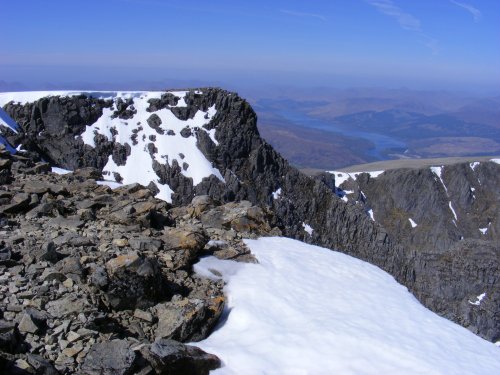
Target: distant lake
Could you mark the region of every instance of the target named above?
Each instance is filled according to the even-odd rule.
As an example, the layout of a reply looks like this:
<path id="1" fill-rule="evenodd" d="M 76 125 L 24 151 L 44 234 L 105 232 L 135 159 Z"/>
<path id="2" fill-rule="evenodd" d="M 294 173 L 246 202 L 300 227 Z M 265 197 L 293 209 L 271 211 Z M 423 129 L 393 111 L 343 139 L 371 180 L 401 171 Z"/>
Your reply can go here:
<path id="1" fill-rule="evenodd" d="M 377 160 L 385 160 L 389 158 L 389 153 L 402 153 L 407 149 L 407 145 L 402 141 L 385 135 L 350 129 L 344 125 L 341 125 L 335 122 L 312 117 L 305 113 L 292 109 L 294 108 L 281 109 L 271 108 L 263 106 L 266 111 L 276 114 L 296 126 L 316 129 L 333 133 L 353 138 L 365 140 L 369 142 L 374 146 L 370 149 L 366 150 L 366 155 Z"/>

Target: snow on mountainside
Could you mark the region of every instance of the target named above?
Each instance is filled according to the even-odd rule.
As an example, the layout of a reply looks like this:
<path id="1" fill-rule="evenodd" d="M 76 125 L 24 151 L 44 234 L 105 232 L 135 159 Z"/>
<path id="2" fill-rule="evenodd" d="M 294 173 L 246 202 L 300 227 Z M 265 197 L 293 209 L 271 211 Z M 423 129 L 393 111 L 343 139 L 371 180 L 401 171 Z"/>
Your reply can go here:
<path id="1" fill-rule="evenodd" d="M 215 105 L 205 111 L 199 110 L 186 120 L 181 120 L 172 112 L 172 108 L 187 107 L 185 100 L 186 91 L 177 91 L 167 92 L 177 99 L 176 103 L 155 111 L 150 109 L 150 99 L 160 99 L 166 92 L 92 92 L 62 91 L 60 92 L 25 92 L 0 94 L 0 107 L 10 102 L 23 104 L 30 103 L 45 97 L 55 96 L 64 97 L 79 95 L 113 101 L 113 106 L 103 109 L 102 115 L 95 123 L 88 125 L 80 136 L 84 143 L 92 148 L 96 148 L 95 137 L 104 136 L 108 140 L 125 145 L 127 154 L 126 160 L 118 164 L 111 155 L 103 169 L 103 174 L 108 176 L 107 180 L 128 184 L 139 183 L 146 185 L 153 182 L 159 190 L 157 197 L 171 202 L 172 189 L 166 183 L 161 183 L 153 167 L 154 162 L 171 165 L 174 160 L 182 167 L 181 172 L 185 177 L 193 179 L 193 185 L 199 184 L 203 178 L 213 175 L 224 183 L 222 175 L 196 146 L 197 140 L 193 130 L 205 130 L 216 145 L 215 129 L 208 130 L 204 128 L 216 114 Z M 127 102 L 128 116 L 117 116 L 115 112 Z M 19 127 L 5 114 L 11 120 L 6 122 L 14 131 Z"/>
<path id="2" fill-rule="evenodd" d="M 260 264 L 244 264 L 231 261 L 224 261 L 211 257 L 202 259 L 194 268 L 198 273 L 214 278 L 220 273 L 227 282 L 226 291 L 228 295 L 227 318 L 211 336 L 196 344 L 205 350 L 218 355 L 226 365 L 215 374 L 303 374 L 493 374 L 500 373 L 500 351 L 495 345 L 476 336 L 464 328 L 438 316 L 425 308 L 402 286 L 386 273 L 374 266 L 346 255 L 286 238 L 262 238 L 245 241 Z"/>

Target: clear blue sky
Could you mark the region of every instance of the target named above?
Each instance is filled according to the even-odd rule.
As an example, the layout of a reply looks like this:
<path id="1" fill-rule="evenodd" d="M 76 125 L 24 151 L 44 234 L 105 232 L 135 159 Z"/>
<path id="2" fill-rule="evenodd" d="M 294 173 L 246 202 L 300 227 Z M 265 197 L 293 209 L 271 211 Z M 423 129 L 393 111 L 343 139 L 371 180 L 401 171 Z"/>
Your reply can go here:
<path id="1" fill-rule="evenodd" d="M 122 80 L 152 80 L 169 78 L 262 84 L 284 83 L 364 86 L 377 85 L 441 88 L 481 88 L 494 89 L 500 87 L 500 0 L 381 0 L 267 1 L 209 0 L 202 1 L 134 0 L 47 0 L 2 0 L 3 51 L 0 55 L 0 80 L 24 82 L 114 82 Z"/>

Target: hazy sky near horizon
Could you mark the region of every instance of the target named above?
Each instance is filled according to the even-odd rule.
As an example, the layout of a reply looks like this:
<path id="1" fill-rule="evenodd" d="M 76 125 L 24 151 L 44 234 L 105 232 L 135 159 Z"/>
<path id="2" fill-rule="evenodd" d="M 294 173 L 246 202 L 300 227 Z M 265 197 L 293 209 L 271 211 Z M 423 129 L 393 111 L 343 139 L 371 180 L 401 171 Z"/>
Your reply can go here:
<path id="1" fill-rule="evenodd" d="M 272 84 L 363 86 L 405 86 L 419 88 L 500 89 L 500 0 L 396 0 L 262 1 L 213 0 L 209 1 L 129 0 L 46 1 L 32 0 L 4 0 L 2 4 L 3 48 L 0 58 L 0 80 L 25 84 L 42 83 L 148 81 L 167 79 L 216 81 L 251 85 Z"/>

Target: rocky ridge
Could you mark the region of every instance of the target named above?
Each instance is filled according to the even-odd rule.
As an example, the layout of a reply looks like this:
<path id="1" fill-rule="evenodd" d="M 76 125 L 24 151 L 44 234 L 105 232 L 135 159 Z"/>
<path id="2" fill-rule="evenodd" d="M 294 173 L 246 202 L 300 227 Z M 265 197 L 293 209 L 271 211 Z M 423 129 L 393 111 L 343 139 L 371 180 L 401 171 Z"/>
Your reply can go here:
<path id="1" fill-rule="evenodd" d="M 211 332 L 223 312 L 225 301 L 222 282 L 204 278 L 193 273 L 192 266 L 201 256 L 211 254 L 221 258 L 242 261 L 255 261 L 241 239 L 269 234 L 280 235 L 271 213 L 246 201 L 221 205 L 207 196 L 197 196 L 189 205 L 174 207 L 154 197 L 154 191 L 138 184 L 128 185 L 113 190 L 95 181 L 103 178 L 99 170 L 85 167 L 67 175 L 53 174 L 48 163 L 36 162 L 19 154 L 13 156 L 0 146 L 0 171 L 3 178 L 0 191 L 0 372 L 16 374 L 59 374 L 71 373 L 94 374 L 207 374 L 209 370 L 221 366 L 218 358 L 186 343 L 202 340 Z"/>
<path id="2" fill-rule="evenodd" d="M 149 101 L 148 114 L 167 109 L 178 119 L 188 119 L 197 113 L 213 107 L 216 112 L 203 127 L 184 130 L 184 136 L 195 138 L 197 147 L 222 176 L 222 180 L 213 175 L 204 178 L 197 184 L 183 173 L 182 161 L 176 160 L 154 163 L 154 171 L 160 184 L 166 184 L 172 191 L 172 203 L 176 206 L 188 205 L 195 196 L 207 195 L 220 202 L 237 202 L 248 199 L 253 205 L 265 205 L 276 214 L 276 224 L 284 235 L 344 252 L 379 266 L 405 285 L 429 308 L 459 323 L 491 341 L 500 340 L 499 307 L 494 289 L 498 284 L 498 252 L 493 248 L 488 263 L 477 261 L 485 247 L 469 246 L 469 250 L 453 252 L 447 257 L 437 256 L 434 249 L 417 251 L 395 230 L 370 219 L 366 205 L 345 203 L 338 195 L 334 175 L 325 174 L 313 179 L 304 175 L 294 168 L 260 137 L 257 127 L 257 116 L 248 103 L 237 95 L 220 89 L 207 88 L 186 91 L 183 98 L 167 92 Z M 15 121 L 21 130 L 17 133 L 5 131 L 4 136 L 14 146 L 22 145 L 35 157 L 43 158 L 60 167 L 71 169 L 91 166 L 102 170 L 111 156 L 118 163 L 125 163 L 128 157 L 127 145 L 129 141 L 116 138 L 112 133 L 106 135 L 94 134 L 94 148 L 83 142 L 82 136 L 87 126 L 94 124 L 106 108 L 113 110 L 113 116 L 133 116 L 134 97 L 124 104 L 117 99 L 103 101 L 90 95 L 81 94 L 73 97 L 54 96 L 25 103 L 8 102 L 3 108 Z M 474 276 L 474 288 L 463 288 L 462 282 L 454 284 L 451 289 L 443 287 L 447 280 L 455 281 L 469 274 L 488 275 L 483 278 Z M 481 289 L 493 291 L 487 294 L 488 302 L 479 306 L 470 304 Z M 158 129 L 161 125 L 154 116 L 148 125 Z M 447 262 L 450 256 L 456 260 L 453 264 Z M 154 155 L 154 146 L 146 150 Z M 159 140 L 166 134 L 155 136 Z M 183 100 L 185 105 L 178 107 Z"/>

